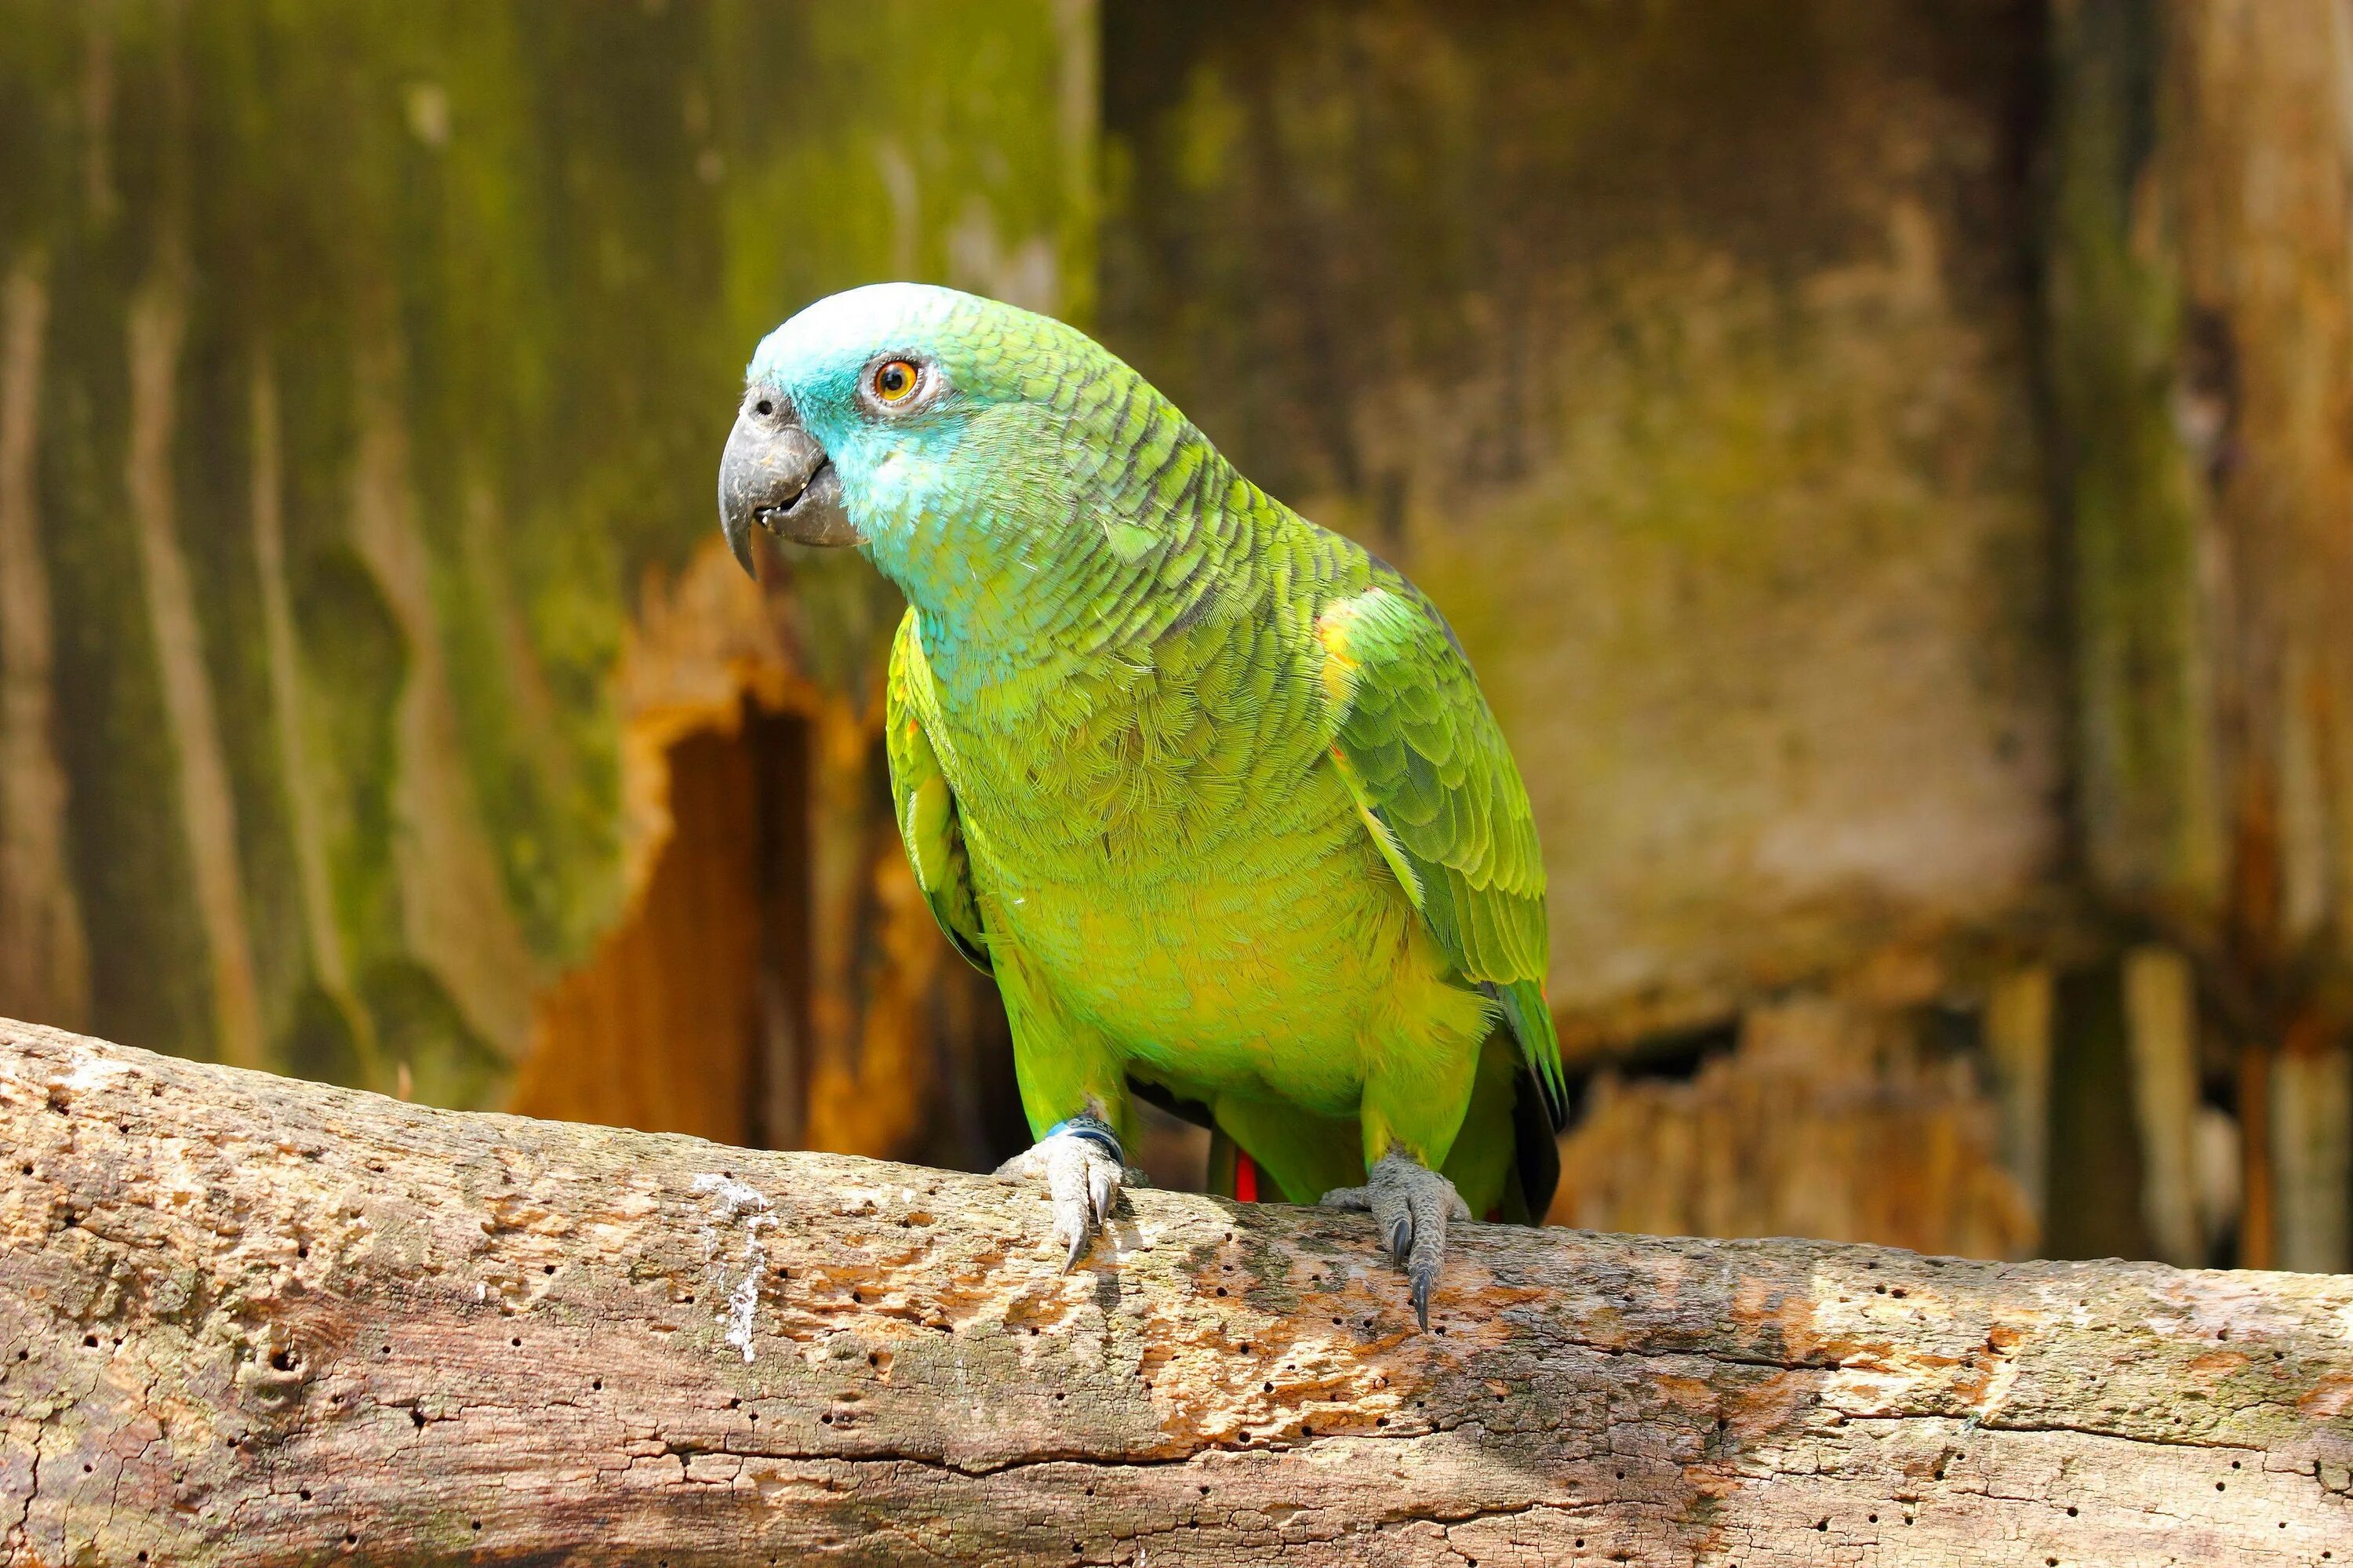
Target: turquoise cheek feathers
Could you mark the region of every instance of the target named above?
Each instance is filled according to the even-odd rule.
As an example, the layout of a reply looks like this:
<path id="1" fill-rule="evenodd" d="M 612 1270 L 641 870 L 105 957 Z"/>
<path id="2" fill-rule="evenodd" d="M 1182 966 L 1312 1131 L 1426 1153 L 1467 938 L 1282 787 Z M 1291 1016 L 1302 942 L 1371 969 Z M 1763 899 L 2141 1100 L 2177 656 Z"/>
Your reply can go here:
<path id="1" fill-rule="evenodd" d="M 720 471 L 720 510 L 729 546 L 750 570 L 750 531 L 860 550 L 909 599 L 889 663 L 886 741 L 897 821 L 918 882 L 949 941 L 999 984 L 1035 1145 L 1000 1173 L 1047 1187 L 1057 1240 L 1074 1266 L 1115 1204 L 1138 1095 L 1211 1128 L 1213 1180 L 1371 1212 L 1425 1325 L 1449 1224 L 1472 1213 L 1539 1223 L 1555 1187 L 1567 1090 L 1543 982 L 1548 961 L 1545 875 L 1525 790 L 1465 656 L 1436 607 L 1400 574 L 1257 490 L 1136 373 L 1076 330 L 1024 311 L 944 289 L 894 283 L 857 290 L 811 305 L 760 344 Z"/>

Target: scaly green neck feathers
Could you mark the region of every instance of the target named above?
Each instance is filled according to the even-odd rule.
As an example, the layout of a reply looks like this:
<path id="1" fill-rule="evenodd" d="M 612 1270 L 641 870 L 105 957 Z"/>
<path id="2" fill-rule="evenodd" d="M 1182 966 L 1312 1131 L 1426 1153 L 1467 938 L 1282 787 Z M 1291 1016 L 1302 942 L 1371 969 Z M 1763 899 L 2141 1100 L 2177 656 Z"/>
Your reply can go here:
<path id="1" fill-rule="evenodd" d="M 875 517 L 866 553 L 922 613 L 927 658 L 946 698 L 971 697 L 1019 677 L 1058 678 L 1083 662 L 1147 642 L 1207 613 L 1219 564 L 1246 552 L 1248 537 L 1273 503 L 1240 477 L 1198 429 L 1134 372 L 1104 354 L 1083 358 L 1039 354 L 1036 376 L 1052 385 L 1050 397 L 979 410 L 927 458 L 894 462 L 871 479 Z"/>

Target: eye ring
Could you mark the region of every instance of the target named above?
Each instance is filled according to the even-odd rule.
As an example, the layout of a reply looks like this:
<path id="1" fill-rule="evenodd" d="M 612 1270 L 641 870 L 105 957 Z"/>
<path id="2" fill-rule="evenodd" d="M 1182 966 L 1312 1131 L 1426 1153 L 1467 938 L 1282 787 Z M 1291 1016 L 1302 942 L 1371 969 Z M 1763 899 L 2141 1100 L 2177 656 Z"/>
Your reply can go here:
<path id="1" fill-rule="evenodd" d="M 870 378 L 870 387 L 876 400 L 886 406 L 903 404 L 915 394 L 922 383 L 922 369 L 913 362 L 902 358 L 893 358 L 877 366 Z"/>

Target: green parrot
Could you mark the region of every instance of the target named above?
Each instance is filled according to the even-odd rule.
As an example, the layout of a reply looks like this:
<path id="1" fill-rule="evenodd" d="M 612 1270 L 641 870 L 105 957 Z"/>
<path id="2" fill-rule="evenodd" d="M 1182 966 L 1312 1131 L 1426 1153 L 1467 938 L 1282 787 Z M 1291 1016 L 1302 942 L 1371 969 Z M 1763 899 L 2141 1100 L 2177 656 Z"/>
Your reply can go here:
<path id="1" fill-rule="evenodd" d="M 1538 1224 L 1555 1186 L 1567 1088 L 1543 982 L 1549 959 L 1545 873 L 1525 788 L 1460 644 L 1433 604 L 1398 571 L 1262 493 L 1136 372 L 1074 328 L 1018 308 L 942 288 L 886 283 L 837 294 L 805 309 L 759 344 L 721 466 L 719 503 L 730 547 L 750 571 L 749 529 L 862 552 L 910 601 L 889 662 L 886 745 L 898 824 L 919 885 L 951 943 L 1000 987 L 1034 1146 L 999 1173 L 1047 1184 L 1055 1239 L 1074 1268 L 1117 1198 L 1139 1095 L 1211 1127 L 1213 1168 L 1229 1195 L 1251 1196 L 1261 1172 L 1285 1200 L 1370 1211 L 1424 1327 L 1450 1223 L 1479 1214 Z"/>

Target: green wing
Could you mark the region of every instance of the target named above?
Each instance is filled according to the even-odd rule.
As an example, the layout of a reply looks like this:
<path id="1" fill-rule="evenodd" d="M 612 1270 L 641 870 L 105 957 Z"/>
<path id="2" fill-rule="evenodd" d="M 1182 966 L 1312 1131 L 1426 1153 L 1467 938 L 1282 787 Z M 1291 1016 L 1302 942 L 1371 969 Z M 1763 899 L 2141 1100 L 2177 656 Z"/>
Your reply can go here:
<path id="1" fill-rule="evenodd" d="M 1527 795 L 1512 756 L 1463 652 L 1435 607 L 1404 578 L 1382 568 L 1367 589 L 1325 607 L 1315 624 L 1324 652 L 1324 683 L 1340 717 L 1332 758 L 1354 794 L 1379 849 L 1437 941 L 1466 978 L 1493 998 L 1545 1098 L 1555 1128 L 1566 1125 L 1567 1094 L 1556 1032 L 1543 990 L 1549 953 L 1545 874 Z"/>
<path id="2" fill-rule="evenodd" d="M 915 693 L 931 680 L 920 642 L 916 612 L 911 609 L 903 617 L 894 639 L 889 667 L 886 701 L 886 744 L 894 813 L 916 880 L 944 933 L 964 957 L 985 973 L 990 970 L 986 933 L 975 895 L 955 800 L 933 745 L 921 726 Z"/>

